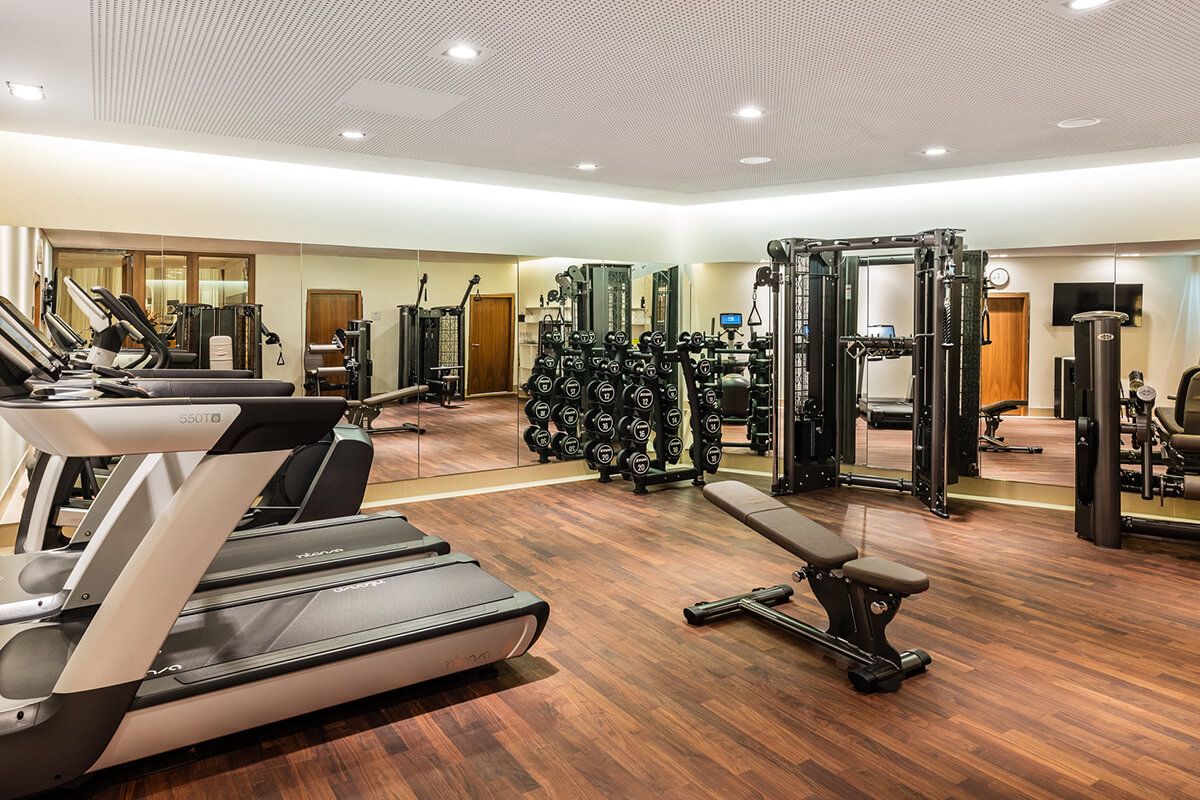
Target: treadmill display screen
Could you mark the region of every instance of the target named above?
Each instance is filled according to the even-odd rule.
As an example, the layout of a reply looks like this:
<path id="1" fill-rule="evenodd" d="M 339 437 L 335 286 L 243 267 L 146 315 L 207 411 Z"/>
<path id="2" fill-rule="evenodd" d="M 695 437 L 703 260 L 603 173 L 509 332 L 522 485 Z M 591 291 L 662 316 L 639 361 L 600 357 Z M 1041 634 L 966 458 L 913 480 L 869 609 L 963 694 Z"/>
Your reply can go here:
<path id="1" fill-rule="evenodd" d="M 895 338 L 895 325 L 872 325 L 868 327 L 868 336 L 875 338 Z"/>
<path id="2" fill-rule="evenodd" d="M 724 328 L 737 328 L 743 326 L 743 315 L 740 313 L 720 313 L 720 325 Z"/>

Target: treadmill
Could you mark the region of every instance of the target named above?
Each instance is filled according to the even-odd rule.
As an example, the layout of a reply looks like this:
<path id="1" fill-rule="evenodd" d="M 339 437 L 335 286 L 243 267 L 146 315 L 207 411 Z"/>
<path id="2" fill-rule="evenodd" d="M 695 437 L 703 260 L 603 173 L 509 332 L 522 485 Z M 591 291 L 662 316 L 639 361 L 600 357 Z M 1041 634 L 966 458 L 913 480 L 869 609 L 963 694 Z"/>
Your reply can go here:
<path id="1" fill-rule="evenodd" d="M 24 547 L 22 552 L 0 557 L 0 622 L 31 620 L 97 607 L 143 534 L 165 509 L 199 459 L 200 454 L 136 453 L 121 457 L 90 506 L 83 510 L 71 546 L 52 549 Z M 222 548 L 199 583 L 200 590 L 247 583 L 272 581 L 294 574 L 340 569 L 367 562 L 393 562 L 451 551 L 447 542 L 421 533 L 396 512 L 358 516 L 359 493 L 350 515 L 332 521 L 319 504 L 304 511 L 316 516 L 310 521 L 237 531 Z M 223 393 L 228 397 L 289 397 L 293 387 L 280 381 L 242 380 L 153 379 L 130 383 L 127 379 L 58 381 L 62 356 L 40 338 L 39 332 L 7 299 L 0 297 L 0 334 L 10 351 L 25 361 L 41 365 L 39 391 L 47 397 L 87 396 L 99 384 L 112 395 L 190 398 L 196 402 Z M 42 452 L 30 483 L 17 536 L 40 532 L 59 498 L 45 470 L 82 459 Z M 106 541 L 104 559 L 93 556 L 97 541 Z M 359 476 L 365 487 L 366 474 Z"/>
<path id="2" fill-rule="evenodd" d="M 913 343 L 911 337 L 897 337 L 894 324 L 868 326 L 867 335 L 851 337 L 853 348 L 849 351 L 858 363 L 857 398 L 858 412 L 864 416 L 870 427 L 891 426 L 911 428 L 913 423 L 913 381 L 911 377 L 906 397 L 869 397 L 863 390 L 866 362 L 889 360 L 911 355 Z"/>
<path id="3" fill-rule="evenodd" d="M 37 387 L 32 381 L 53 381 L 54 364 L 29 358 L 0 324 L 0 416 L 35 448 L 62 456 L 117 456 L 155 450 L 154 456 L 174 458 L 187 473 L 145 532 L 127 528 L 93 540 L 85 551 L 90 563 L 119 560 L 122 535 L 137 540 L 98 606 L 37 621 L 0 625 L 0 797 L 16 797 L 67 785 L 88 772 L 448 674 L 474 669 L 524 654 L 540 635 L 549 614 L 548 604 L 493 577 L 466 555 L 439 555 L 399 564 L 366 565 L 339 573 L 290 578 L 263 588 L 235 587 L 191 597 L 246 508 L 294 448 L 322 438 L 346 411 L 342 398 L 131 398 L 125 385 L 100 379 L 88 390 Z"/>

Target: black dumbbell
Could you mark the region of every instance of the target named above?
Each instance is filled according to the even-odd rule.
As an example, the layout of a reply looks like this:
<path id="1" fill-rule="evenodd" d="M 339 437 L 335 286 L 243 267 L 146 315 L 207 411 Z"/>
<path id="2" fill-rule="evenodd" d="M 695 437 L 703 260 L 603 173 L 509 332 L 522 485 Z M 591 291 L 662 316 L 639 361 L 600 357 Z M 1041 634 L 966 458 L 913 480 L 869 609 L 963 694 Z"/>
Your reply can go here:
<path id="1" fill-rule="evenodd" d="M 589 463 L 601 466 L 606 466 L 612 463 L 615 456 L 614 448 L 607 442 L 593 440 L 587 443 L 584 448 L 584 454 L 585 458 Z"/>
<path id="2" fill-rule="evenodd" d="M 583 389 L 582 385 L 578 379 L 573 377 L 562 377 L 553 382 L 552 387 L 554 391 L 563 397 L 574 400 L 581 397 Z"/>
<path id="3" fill-rule="evenodd" d="M 606 440 L 611 439 L 616 427 L 614 417 L 607 410 L 601 409 L 592 409 L 585 417 L 585 429 L 593 433 Z"/>
<path id="4" fill-rule="evenodd" d="M 551 435 L 547 429 L 536 426 L 530 426 L 525 429 L 523 436 L 526 443 L 530 450 L 536 452 L 547 449 L 550 445 L 551 441 Z"/>
<path id="5" fill-rule="evenodd" d="M 639 450 L 623 449 L 617 455 L 617 465 L 621 471 L 630 473 L 637 476 L 641 476 L 647 474 L 650 468 L 650 460 L 647 454 Z"/>
<path id="6" fill-rule="evenodd" d="M 606 380 L 592 380 L 587 387 L 587 395 L 590 402 L 608 405 L 614 402 L 616 398 L 616 388 L 612 383 Z"/>
<path id="7" fill-rule="evenodd" d="M 571 458 L 580 455 L 581 446 L 579 440 L 575 435 L 561 431 L 553 435 L 551 443 L 551 447 L 555 454 L 561 458 Z"/>
<path id="8" fill-rule="evenodd" d="M 640 372 L 640 376 L 645 380 L 655 381 L 659 376 L 659 368 L 652 361 L 644 364 Z"/>
<path id="9" fill-rule="evenodd" d="M 538 373 L 531 376 L 527 384 L 530 394 L 537 396 L 548 396 L 553 392 L 555 380 L 549 374 L 543 373 Z"/>
<path id="10" fill-rule="evenodd" d="M 551 412 L 551 418 L 557 427 L 564 429 L 569 429 L 574 430 L 578 424 L 579 418 L 579 409 L 575 406 L 567 404 L 559 404 L 554 406 Z"/>
<path id="11" fill-rule="evenodd" d="M 646 331 L 641 334 L 639 338 L 638 343 L 640 349 L 656 349 L 662 347 L 666 341 L 661 331 Z"/>
<path id="12" fill-rule="evenodd" d="M 639 410 L 645 411 L 651 408 L 654 403 L 654 394 L 652 390 L 644 386 L 627 386 L 623 395 L 625 404 Z"/>
<path id="13" fill-rule="evenodd" d="M 706 437 L 719 437 L 722 429 L 722 419 L 721 415 L 715 412 L 707 412 L 702 415 L 700 422 L 700 426 L 701 430 Z"/>
<path id="14" fill-rule="evenodd" d="M 534 362 L 534 370 L 538 370 L 554 372 L 557 366 L 557 359 L 554 355 L 548 354 L 544 354 L 537 357 Z"/>
<path id="15" fill-rule="evenodd" d="M 663 414 L 664 425 L 672 431 L 677 430 L 682 421 L 682 411 L 677 407 L 672 406 L 664 409 Z"/>
<path id="16" fill-rule="evenodd" d="M 550 404 L 544 400 L 538 399 L 531 399 L 524 404 L 524 413 L 531 422 L 544 422 L 551 417 L 552 410 Z"/>
<path id="17" fill-rule="evenodd" d="M 701 358 L 695 362 L 695 374 L 702 378 L 709 378 L 713 373 L 713 364 L 708 358 Z"/>
<path id="18" fill-rule="evenodd" d="M 706 409 L 715 409 L 719 407 L 720 398 L 716 390 L 711 387 L 706 387 L 698 390 L 698 399 L 701 406 Z"/>
<path id="19" fill-rule="evenodd" d="M 696 331 L 691 334 L 690 340 L 691 350 L 696 353 L 702 352 L 707 346 L 707 338 L 703 332 L 699 331 Z"/>
<path id="20" fill-rule="evenodd" d="M 694 443 L 689 449 L 689 456 L 695 466 L 711 474 L 715 474 L 719 466 L 722 456 L 721 445 L 714 443 L 699 445 L 699 457 L 697 457 L 697 447 Z"/>
<path id="21" fill-rule="evenodd" d="M 662 390 L 663 398 L 667 401 L 673 403 L 679 400 L 680 393 L 678 387 L 675 383 L 668 383 L 663 385 Z"/>
<path id="22" fill-rule="evenodd" d="M 666 436 L 668 437 L 656 439 L 655 446 L 655 452 L 666 458 L 669 462 L 673 464 L 678 462 L 684 448 L 683 440 L 677 436 Z"/>
<path id="23" fill-rule="evenodd" d="M 629 335 L 624 331 L 619 330 L 610 332 L 612 339 L 611 344 L 617 347 L 625 347 L 629 345 Z"/>
<path id="24" fill-rule="evenodd" d="M 552 330 L 546 332 L 543 336 L 543 341 L 553 344 L 561 344 L 563 341 L 563 336 L 560 330 Z"/>
<path id="25" fill-rule="evenodd" d="M 615 359 L 604 360 L 601 366 L 601 372 L 610 376 L 616 376 L 620 375 L 622 371 L 622 367 L 619 361 Z"/>
<path id="26" fill-rule="evenodd" d="M 620 436 L 623 440 L 627 440 L 642 444 L 649 440 L 652 430 L 650 423 L 646 420 L 639 417 L 627 417 L 622 418 L 619 423 L 617 428 Z"/>

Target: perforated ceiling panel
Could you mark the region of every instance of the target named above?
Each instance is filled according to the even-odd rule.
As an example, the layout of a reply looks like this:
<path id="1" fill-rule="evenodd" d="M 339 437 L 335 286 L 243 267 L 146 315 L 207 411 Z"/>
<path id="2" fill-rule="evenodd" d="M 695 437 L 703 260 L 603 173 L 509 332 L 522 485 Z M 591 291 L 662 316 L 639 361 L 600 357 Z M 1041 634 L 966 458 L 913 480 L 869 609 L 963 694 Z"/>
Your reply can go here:
<path id="1" fill-rule="evenodd" d="M 105 121 L 298 145 L 697 193 L 1164 146 L 1200 143 L 1200 18 L 1196 0 L 1126 0 L 1086 14 L 1057 13 L 1045 0 L 657 0 L 191 0 L 92 0 L 95 114 Z M 338 99 L 362 79 L 469 98 L 437 119 L 421 120 L 338 106 Z M 489 58 L 476 65 L 431 56 L 431 49 L 449 38 L 490 48 Z M 1071 130 L 1056 128 L 1057 120 L 1079 116 L 1102 117 L 1103 125 Z M 730 113 L 747 103 L 761 105 L 769 114 L 755 122 L 738 119 Z M 343 129 L 362 129 L 369 138 L 351 143 L 336 136 Z M 937 161 L 918 153 L 932 144 L 952 149 Z M 738 159 L 757 154 L 774 159 L 764 166 L 743 166 Z M 583 160 L 602 167 L 586 175 L 570 167 Z"/>

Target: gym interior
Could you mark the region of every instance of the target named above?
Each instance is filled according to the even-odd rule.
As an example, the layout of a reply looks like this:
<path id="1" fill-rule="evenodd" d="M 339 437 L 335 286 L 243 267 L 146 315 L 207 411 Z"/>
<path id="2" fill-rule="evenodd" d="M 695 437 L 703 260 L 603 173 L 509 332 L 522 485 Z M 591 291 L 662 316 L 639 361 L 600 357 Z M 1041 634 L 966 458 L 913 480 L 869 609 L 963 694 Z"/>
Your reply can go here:
<path id="1" fill-rule="evenodd" d="M 0 481 L 0 797 L 957 797 L 1200 798 L 1200 514 L 1200 17 L 1189 0 L 908 0 L 874 8 L 828 3 L 485 4 L 292 4 L 2 0 L 0 13 Z"/>

